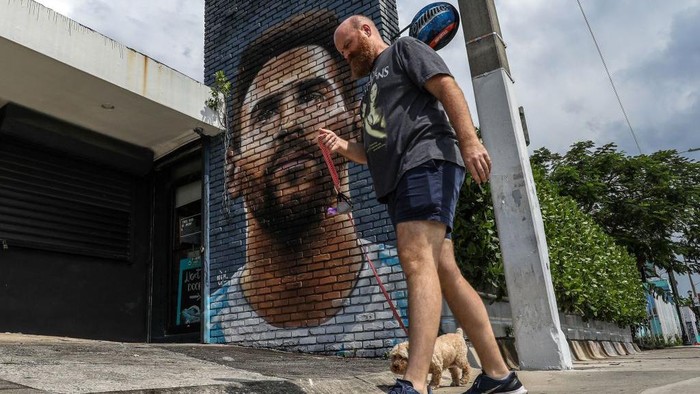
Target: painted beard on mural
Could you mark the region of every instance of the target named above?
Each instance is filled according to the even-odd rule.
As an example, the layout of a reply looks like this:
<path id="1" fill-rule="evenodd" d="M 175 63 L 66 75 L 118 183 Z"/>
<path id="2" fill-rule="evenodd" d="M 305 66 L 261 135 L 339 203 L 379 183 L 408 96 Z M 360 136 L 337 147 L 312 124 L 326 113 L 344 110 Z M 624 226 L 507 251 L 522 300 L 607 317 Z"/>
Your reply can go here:
<path id="1" fill-rule="evenodd" d="M 280 141 L 276 146 L 270 165 L 264 168 L 264 185 L 263 192 L 250 199 L 252 203 L 250 207 L 262 227 L 278 239 L 298 238 L 299 234 L 310 230 L 317 226 L 324 216 L 324 208 L 332 200 L 333 190 L 331 181 L 324 182 L 318 176 L 324 169 L 322 158 L 317 152 L 317 145 L 304 141 Z M 289 133 L 300 134 L 304 131 L 298 130 Z"/>
<path id="2" fill-rule="evenodd" d="M 253 78 L 240 107 L 240 147 L 237 152 L 232 149 L 227 153 L 230 169 L 228 190 L 232 197 L 242 196 L 246 209 L 246 264 L 241 268 L 240 287 L 251 308 L 268 323 L 278 327 L 317 326 L 335 315 L 342 307 L 355 285 L 362 263 L 361 259 L 345 257 L 359 255 L 355 231 L 347 232 L 346 217 L 326 217 L 326 207 L 335 203 L 333 182 L 316 141 L 319 128 L 326 127 L 348 130 L 356 126 L 353 113 L 347 110 L 343 93 L 342 74 L 339 63 L 326 49 L 317 45 L 306 45 L 287 50 L 267 60 Z M 344 166 L 338 166 L 342 187 L 347 189 L 347 171 Z M 345 250 L 323 254 L 320 250 L 334 244 L 336 249 L 344 243 Z M 343 264 L 344 276 L 340 280 L 330 272 Z M 328 276 L 336 279 L 333 286 L 322 286 L 320 281 Z M 260 287 L 266 287 L 271 291 L 264 296 L 257 294 Z M 285 309 L 295 309 L 294 313 L 280 313 L 282 304 Z"/>

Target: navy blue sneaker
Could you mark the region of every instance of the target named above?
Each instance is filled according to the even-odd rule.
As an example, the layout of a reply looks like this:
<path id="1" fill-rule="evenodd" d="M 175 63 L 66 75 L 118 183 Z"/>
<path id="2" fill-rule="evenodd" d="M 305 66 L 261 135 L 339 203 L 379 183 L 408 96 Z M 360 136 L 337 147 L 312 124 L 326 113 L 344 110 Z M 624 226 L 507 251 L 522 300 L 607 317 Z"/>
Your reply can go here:
<path id="1" fill-rule="evenodd" d="M 388 394 L 419 394 L 419 392 L 414 389 L 412 383 L 409 381 L 401 379 L 397 379 L 395 385 L 390 388 Z M 432 394 L 430 387 L 428 387 L 428 394 Z"/>
<path id="2" fill-rule="evenodd" d="M 505 394 L 525 394 L 528 392 L 519 380 L 515 372 L 511 372 L 507 377 L 502 380 L 495 380 L 482 373 L 476 378 L 471 388 L 463 394 L 494 394 L 498 393 Z"/>

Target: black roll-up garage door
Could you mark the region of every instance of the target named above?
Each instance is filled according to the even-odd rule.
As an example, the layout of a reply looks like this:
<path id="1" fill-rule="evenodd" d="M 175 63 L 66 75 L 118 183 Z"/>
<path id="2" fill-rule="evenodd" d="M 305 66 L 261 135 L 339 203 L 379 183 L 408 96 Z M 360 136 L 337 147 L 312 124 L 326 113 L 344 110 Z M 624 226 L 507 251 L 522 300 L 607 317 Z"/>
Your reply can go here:
<path id="1" fill-rule="evenodd" d="M 127 261 L 131 259 L 132 249 L 130 236 L 133 219 L 134 192 L 135 182 L 131 176 L 73 157 L 4 138 L 0 144 L 0 239 L 10 247 L 15 246 Z"/>
<path id="2" fill-rule="evenodd" d="M 126 341 L 143 341 L 146 337 L 148 265 L 150 254 L 152 188 L 151 177 L 153 158 L 152 151 L 13 104 L 8 104 L 0 109 L 0 317 L 0 331 Z"/>

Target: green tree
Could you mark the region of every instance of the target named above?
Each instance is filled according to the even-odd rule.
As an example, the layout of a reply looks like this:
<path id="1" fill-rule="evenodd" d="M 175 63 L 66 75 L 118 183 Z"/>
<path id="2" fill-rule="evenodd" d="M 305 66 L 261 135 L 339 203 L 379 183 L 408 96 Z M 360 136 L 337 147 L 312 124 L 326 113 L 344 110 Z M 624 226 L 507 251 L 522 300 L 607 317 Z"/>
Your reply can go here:
<path id="1" fill-rule="evenodd" d="M 545 179 L 544 171 L 534 168 L 534 173 L 549 250 L 551 272 L 556 297 L 560 311 L 579 315 L 586 319 L 596 319 L 613 322 L 622 326 L 641 323 L 645 316 L 645 302 L 642 284 L 637 278 L 634 259 L 596 224 L 591 217 L 583 213 L 572 198 L 560 196 L 555 185 Z M 506 294 L 506 289 L 503 264 L 488 185 L 482 188 L 469 180 L 462 189 L 454 223 L 455 257 L 463 273 L 478 290 L 495 295 L 500 298 Z"/>
<path id="2" fill-rule="evenodd" d="M 578 315 L 588 319 L 595 319 L 614 322 L 622 326 L 641 324 L 646 317 L 644 288 L 637 277 L 635 260 L 623 247 L 616 244 L 590 216 L 581 211 L 574 200 L 570 197 L 560 195 L 555 185 L 546 180 L 542 169 L 535 167 L 533 171 L 548 244 L 552 279 L 558 306 L 561 311 Z"/>
<path id="3" fill-rule="evenodd" d="M 462 272 L 479 291 L 495 295 L 500 299 L 506 295 L 505 279 L 499 241 L 497 234 L 494 212 L 488 183 L 481 188 L 469 178 L 461 190 L 454 221 L 453 237 L 456 260 Z"/>
<path id="4" fill-rule="evenodd" d="M 229 126 L 227 112 L 227 103 L 231 96 L 232 92 L 232 85 L 222 70 L 220 70 L 214 73 L 214 82 L 210 89 L 210 95 L 212 96 L 205 101 L 206 106 L 216 113 L 219 122 L 224 128 L 228 135 L 229 130 Z"/>
<path id="5" fill-rule="evenodd" d="M 590 215 L 618 244 L 623 246 L 635 257 L 638 270 L 644 282 L 656 268 L 686 274 L 689 268 L 677 255 L 698 256 L 698 218 L 697 211 L 700 201 L 700 164 L 679 155 L 676 151 L 659 151 L 650 155 L 628 156 L 617 150 L 616 144 L 607 144 L 597 149 L 591 140 L 573 144 L 571 150 L 562 156 L 543 148 L 536 151 L 530 160 L 545 169 L 547 178 L 557 186 L 561 194 L 571 196 L 582 210 Z M 697 265 L 689 267 L 699 273 Z"/>
<path id="6" fill-rule="evenodd" d="M 205 101 L 205 105 L 215 113 L 217 117 L 220 126 L 224 128 L 223 139 L 223 145 L 225 150 L 231 148 L 231 134 L 228 109 L 233 91 L 233 86 L 222 69 L 214 73 L 214 79 L 213 83 L 210 87 L 210 97 Z M 222 203 L 221 207 L 226 219 L 230 218 L 231 213 L 229 200 L 230 196 L 226 187 L 224 187 L 221 196 Z M 223 165 L 223 179 L 228 179 L 228 165 Z"/>

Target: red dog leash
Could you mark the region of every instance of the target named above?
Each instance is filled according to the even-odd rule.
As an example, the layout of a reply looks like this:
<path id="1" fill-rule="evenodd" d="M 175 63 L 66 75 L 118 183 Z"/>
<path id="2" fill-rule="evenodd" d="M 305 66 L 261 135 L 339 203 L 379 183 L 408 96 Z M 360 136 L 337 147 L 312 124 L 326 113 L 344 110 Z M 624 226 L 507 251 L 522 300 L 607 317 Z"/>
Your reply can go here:
<path id="1" fill-rule="evenodd" d="M 354 229 L 355 225 L 351 210 L 352 206 L 350 199 L 341 192 L 339 178 L 333 162 L 331 158 L 331 153 L 325 145 L 319 141 L 317 141 L 323 155 L 326 164 L 331 176 L 338 199 L 338 206 L 335 208 L 328 208 L 327 213 L 331 215 L 346 213 Z M 408 337 L 408 331 L 383 284 L 373 263 L 367 252 L 361 243 L 356 239 L 358 245 L 362 251 L 371 268 L 379 286 L 389 305 L 395 318 Z M 344 203 L 345 205 L 341 208 Z"/>

